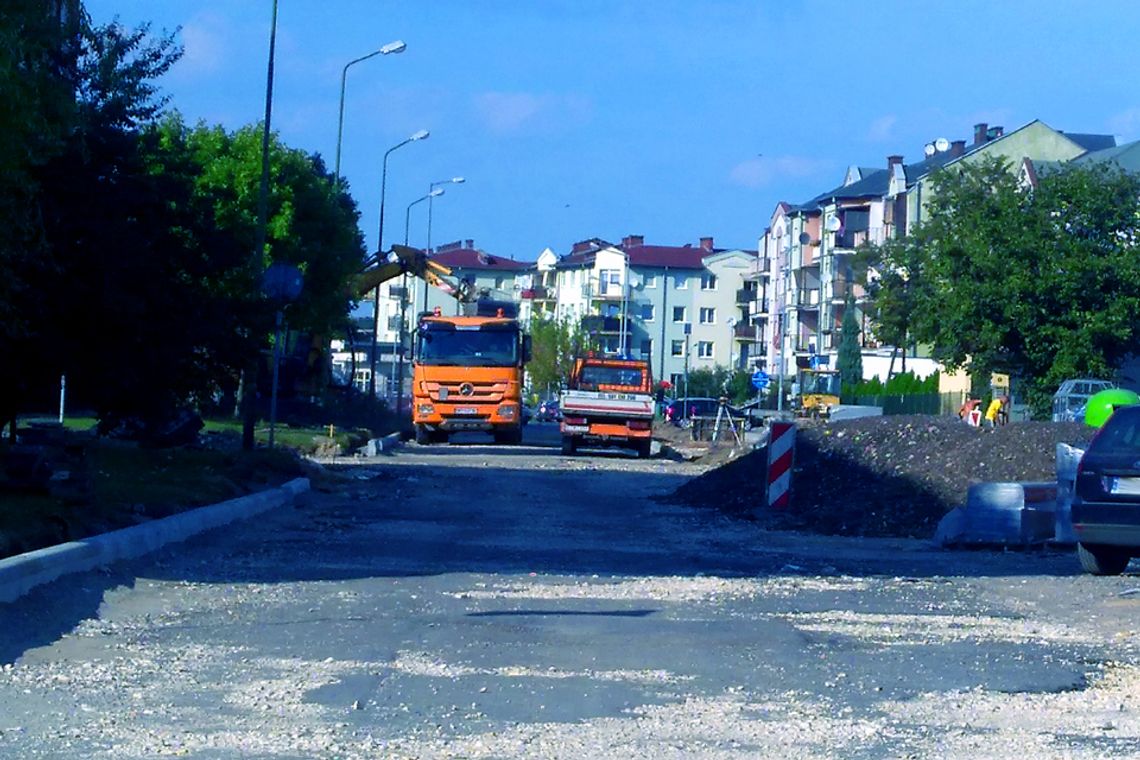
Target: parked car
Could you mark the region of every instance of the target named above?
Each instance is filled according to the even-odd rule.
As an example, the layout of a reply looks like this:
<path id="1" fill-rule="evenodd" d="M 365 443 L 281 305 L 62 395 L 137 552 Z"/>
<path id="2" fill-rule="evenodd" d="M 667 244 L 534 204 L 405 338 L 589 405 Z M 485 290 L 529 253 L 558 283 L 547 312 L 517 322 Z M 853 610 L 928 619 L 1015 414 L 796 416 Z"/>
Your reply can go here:
<path id="1" fill-rule="evenodd" d="M 552 399 L 540 403 L 535 413 L 535 420 L 540 421 L 557 422 L 561 421 L 562 416 L 558 401 Z"/>
<path id="2" fill-rule="evenodd" d="M 1079 561 L 1084 571 L 1097 575 L 1116 575 L 1123 572 L 1133 556 L 1140 556 L 1140 405 L 1117 407 L 1088 446 L 1078 465 L 1071 512 L 1073 527 L 1078 542 L 1077 549 Z"/>
<path id="3" fill-rule="evenodd" d="M 718 415 L 720 401 L 716 398 L 706 397 L 689 397 L 670 400 L 665 406 L 665 418 L 667 422 L 671 422 L 676 425 L 686 425 L 691 417 L 707 417 L 714 418 Z M 752 425 L 751 416 L 734 406 L 726 404 L 726 410 L 735 419 L 743 420 L 745 424 L 745 429 L 750 429 Z"/>

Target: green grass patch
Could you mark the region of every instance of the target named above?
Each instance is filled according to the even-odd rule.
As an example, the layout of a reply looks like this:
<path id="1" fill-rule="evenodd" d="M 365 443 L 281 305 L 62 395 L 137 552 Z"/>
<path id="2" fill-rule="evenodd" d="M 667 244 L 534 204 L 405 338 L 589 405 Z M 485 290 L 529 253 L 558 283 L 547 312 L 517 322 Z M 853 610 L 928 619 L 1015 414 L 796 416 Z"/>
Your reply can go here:
<path id="1" fill-rule="evenodd" d="M 7 477 L 7 467 L 0 469 L 0 558 L 128 526 L 273 487 L 304 474 L 304 469 L 294 450 L 283 444 L 271 450 L 242 451 L 237 441 L 227 441 L 221 446 L 157 449 L 140 447 L 132 443 L 92 437 L 88 432 L 66 434 L 66 446 L 48 447 L 46 457 L 56 478 L 37 488 Z M 8 463 L 8 445 L 0 445 L 0 461 Z"/>

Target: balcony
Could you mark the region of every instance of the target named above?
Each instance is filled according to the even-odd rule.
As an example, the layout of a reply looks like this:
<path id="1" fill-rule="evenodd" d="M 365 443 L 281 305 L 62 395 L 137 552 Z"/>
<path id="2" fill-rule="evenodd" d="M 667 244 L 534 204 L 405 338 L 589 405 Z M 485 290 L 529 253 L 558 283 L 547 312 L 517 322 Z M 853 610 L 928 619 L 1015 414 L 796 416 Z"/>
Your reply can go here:
<path id="1" fill-rule="evenodd" d="M 621 332 L 621 319 L 618 317 L 605 317 L 598 315 L 589 315 L 583 317 L 581 321 L 581 329 L 588 334 L 605 334 L 609 333 L 616 334 Z"/>
<path id="2" fill-rule="evenodd" d="M 526 300 L 547 300 L 551 298 L 551 294 L 550 290 L 542 286 L 535 286 L 537 287 L 528 288 L 521 290 L 520 295 L 521 299 Z"/>
<path id="3" fill-rule="evenodd" d="M 754 263 L 752 267 L 744 276 L 745 281 L 753 281 L 770 276 L 770 259 L 766 257 L 761 257 Z"/>
<path id="4" fill-rule="evenodd" d="M 745 322 L 741 322 L 734 325 L 733 331 L 736 338 L 748 341 L 757 341 L 763 339 L 763 328 L 757 325 Z"/>
<path id="5" fill-rule="evenodd" d="M 741 288 L 736 291 L 735 303 L 739 305 L 752 303 L 755 299 L 757 295 L 757 290 L 750 288 Z"/>
<path id="6" fill-rule="evenodd" d="M 831 294 L 830 299 L 832 303 L 844 303 L 849 295 L 854 299 L 857 295 L 855 291 L 856 283 L 841 279 L 834 281 L 831 285 Z"/>
<path id="7" fill-rule="evenodd" d="M 820 291 L 817 287 L 810 289 L 801 289 L 796 292 L 796 304 L 799 309 L 818 309 L 820 304 Z"/>

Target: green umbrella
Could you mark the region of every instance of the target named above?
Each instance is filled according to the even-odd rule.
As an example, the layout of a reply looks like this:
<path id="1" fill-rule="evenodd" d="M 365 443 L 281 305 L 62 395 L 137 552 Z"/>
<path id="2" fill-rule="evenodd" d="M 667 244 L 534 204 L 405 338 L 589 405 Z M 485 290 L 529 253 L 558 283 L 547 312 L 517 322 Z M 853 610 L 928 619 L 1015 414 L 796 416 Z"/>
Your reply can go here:
<path id="1" fill-rule="evenodd" d="M 1101 391 L 1090 397 L 1086 405 L 1084 419 L 1086 424 L 1095 428 L 1100 428 L 1108 419 L 1117 407 L 1140 404 L 1140 395 L 1132 391 L 1119 388 L 1114 388 Z"/>

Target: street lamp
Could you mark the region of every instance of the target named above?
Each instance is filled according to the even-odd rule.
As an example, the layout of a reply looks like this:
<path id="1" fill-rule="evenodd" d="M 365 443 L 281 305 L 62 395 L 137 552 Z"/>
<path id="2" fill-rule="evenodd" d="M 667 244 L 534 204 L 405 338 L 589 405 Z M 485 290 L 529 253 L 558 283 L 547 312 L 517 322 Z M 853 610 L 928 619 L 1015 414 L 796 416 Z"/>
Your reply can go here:
<path id="1" fill-rule="evenodd" d="M 407 273 L 403 274 L 400 302 L 399 347 L 396 392 L 396 413 L 399 418 L 402 414 L 402 402 L 403 394 L 405 342 L 406 338 L 407 278 Z M 427 194 L 413 201 L 406 208 L 404 245 L 408 246 L 410 231 L 410 210 L 417 204 L 444 194 L 444 190 L 440 187 L 432 190 Z"/>
<path id="2" fill-rule="evenodd" d="M 461 184 L 465 182 L 465 178 L 461 176 L 458 176 L 447 179 L 429 183 L 428 206 L 428 217 L 426 251 L 427 255 L 431 255 L 432 204 L 432 200 L 435 196 L 430 192 L 439 186 L 447 184 Z M 426 280 L 423 287 L 424 299 L 423 309 L 427 311 L 428 305 L 428 286 Z"/>
<path id="3" fill-rule="evenodd" d="M 261 155 L 261 173 L 258 200 L 258 220 L 255 233 L 254 260 L 258 269 L 262 268 L 267 234 L 270 137 L 273 93 L 276 35 L 278 12 L 278 1 L 273 0 L 268 57 L 264 120 L 262 126 Z M 253 450 L 255 442 L 256 405 L 256 369 L 248 364 L 243 377 L 241 405 L 242 417 L 242 450 Z"/>
<path id="4" fill-rule="evenodd" d="M 430 136 L 429 130 L 419 130 L 384 153 L 382 164 L 382 178 L 377 255 L 378 259 L 383 251 L 383 238 L 386 185 L 387 163 L 389 155 L 394 151 L 412 142 L 425 139 Z M 369 392 L 370 397 L 375 397 L 375 369 L 378 344 L 379 318 L 379 283 L 374 291 L 373 332 L 370 359 Z"/>
<path id="5" fill-rule="evenodd" d="M 347 72 L 350 66 L 377 56 L 402 53 L 406 49 L 406 45 L 401 39 L 389 43 L 368 54 L 349 61 L 342 69 L 340 92 L 338 124 L 334 173 L 337 181 L 340 181 L 340 166 L 345 97 Z"/>
<path id="6" fill-rule="evenodd" d="M 619 357 L 628 359 L 627 342 L 628 311 L 630 268 L 629 252 L 622 250 L 624 268 L 622 274 L 622 299 L 619 346 Z"/>

